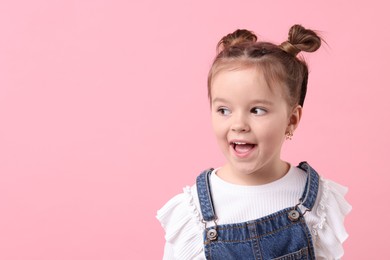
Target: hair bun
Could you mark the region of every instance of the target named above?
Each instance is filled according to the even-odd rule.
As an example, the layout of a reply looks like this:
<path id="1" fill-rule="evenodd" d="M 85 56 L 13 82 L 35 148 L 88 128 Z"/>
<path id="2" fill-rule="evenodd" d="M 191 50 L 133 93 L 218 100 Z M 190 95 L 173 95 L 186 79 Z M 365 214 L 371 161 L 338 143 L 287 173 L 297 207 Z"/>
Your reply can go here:
<path id="1" fill-rule="evenodd" d="M 301 51 L 310 52 L 314 52 L 320 48 L 322 39 L 313 30 L 307 29 L 300 25 L 293 25 L 289 31 L 288 37 L 288 41 L 282 43 L 280 46 L 283 50 L 295 56 Z"/>
<path id="2" fill-rule="evenodd" d="M 233 46 L 238 45 L 245 43 L 253 43 L 257 41 L 257 36 L 252 32 L 248 30 L 244 29 L 239 29 L 223 37 L 219 42 L 217 46 L 217 49 L 219 52 L 229 48 Z"/>

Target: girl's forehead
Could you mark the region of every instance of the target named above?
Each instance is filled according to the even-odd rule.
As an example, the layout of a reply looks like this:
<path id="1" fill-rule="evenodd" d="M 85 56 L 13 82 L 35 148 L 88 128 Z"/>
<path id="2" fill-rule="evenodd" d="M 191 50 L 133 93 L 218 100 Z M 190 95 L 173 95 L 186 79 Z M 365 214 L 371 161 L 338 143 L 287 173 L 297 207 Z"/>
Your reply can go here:
<path id="1" fill-rule="evenodd" d="M 226 70 L 222 70 L 217 73 L 214 77 L 213 81 L 211 85 L 211 94 L 212 98 L 224 96 L 232 98 L 247 97 L 259 98 L 259 96 L 270 97 L 275 95 L 279 97 L 282 93 L 282 89 L 274 83 L 271 87 L 262 70 L 252 67 L 247 68 L 238 68 Z"/>

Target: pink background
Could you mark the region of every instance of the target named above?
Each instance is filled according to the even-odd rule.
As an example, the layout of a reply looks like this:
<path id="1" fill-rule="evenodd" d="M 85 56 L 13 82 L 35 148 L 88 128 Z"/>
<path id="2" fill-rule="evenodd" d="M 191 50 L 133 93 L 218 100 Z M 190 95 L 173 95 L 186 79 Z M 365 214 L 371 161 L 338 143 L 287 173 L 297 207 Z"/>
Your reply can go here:
<path id="1" fill-rule="evenodd" d="M 292 141 L 285 145 L 284 158 L 295 164 L 306 159 L 324 176 L 349 186 L 348 199 L 354 208 L 345 221 L 350 237 L 345 244 L 345 259 L 382 259 L 388 252 L 389 181 L 385 155 L 389 147 L 389 38 L 388 30 L 389 18 L 387 1 L 203 1 L 176 0 L 160 1 L 80 0 L 76 1 L 17 0 L 0 2 L 0 259 L 8 260 L 115 259 L 161 259 L 165 234 L 155 218 L 156 211 L 170 198 L 181 191 L 183 186 L 193 184 L 196 175 L 205 168 L 220 165 L 224 161 L 211 132 L 206 86 L 206 76 L 214 54 L 215 45 L 222 36 L 238 28 L 248 28 L 258 33 L 261 38 L 279 43 L 285 40 L 290 26 L 296 22 L 321 31 L 328 44 L 317 53 L 306 56 L 311 66 L 309 89 L 302 122 Z"/>

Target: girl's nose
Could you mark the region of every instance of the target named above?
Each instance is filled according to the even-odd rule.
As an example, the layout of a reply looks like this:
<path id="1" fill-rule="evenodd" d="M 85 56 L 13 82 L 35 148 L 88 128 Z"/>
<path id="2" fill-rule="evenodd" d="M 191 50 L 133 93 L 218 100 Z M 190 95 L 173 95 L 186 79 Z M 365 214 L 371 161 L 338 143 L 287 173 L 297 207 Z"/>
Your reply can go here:
<path id="1" fill-rule="evenodd" d="M 237 118 L 236 118 L 231 127 L 231 130 L 235 132 L 248 132 L 250 129 L 249 125 L 243 117 L 239 117 Z"/>

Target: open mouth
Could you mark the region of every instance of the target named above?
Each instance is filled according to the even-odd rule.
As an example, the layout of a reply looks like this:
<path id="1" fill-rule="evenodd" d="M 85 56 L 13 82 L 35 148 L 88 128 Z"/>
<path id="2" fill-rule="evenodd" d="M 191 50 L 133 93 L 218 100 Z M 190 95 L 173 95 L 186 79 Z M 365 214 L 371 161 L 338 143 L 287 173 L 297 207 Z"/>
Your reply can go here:
<path id="1" fill-rule="evenodd" d="M 230 144 L 235 151 L 236 153 L 241 154 L 245 154 L 251 151 L 255 146 L 255 144 L 248 143 L 244 142 L 231 142 Z"/>

